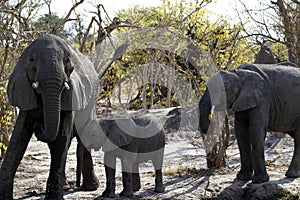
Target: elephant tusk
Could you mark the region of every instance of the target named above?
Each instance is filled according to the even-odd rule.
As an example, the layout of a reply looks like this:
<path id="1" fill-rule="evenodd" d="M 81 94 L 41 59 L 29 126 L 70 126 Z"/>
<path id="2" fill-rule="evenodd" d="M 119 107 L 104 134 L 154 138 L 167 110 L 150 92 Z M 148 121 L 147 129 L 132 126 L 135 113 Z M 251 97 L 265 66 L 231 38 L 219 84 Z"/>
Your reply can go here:
<path id="1" fill-rule="evenodd" d="M 214 116 L 215 105 L 213 105 L 211 109 L 211 111 L 208 117 L 209 117 L 210 121 L 211 120 L 215 117 Z"/>
<path id="2" fill-rule="evenodd" d="M 64 82 L 64 89 L 66 90 L 70 90 L 70 87 L 68 83 L 66 82 Z"/>
<path id="3" fill-rule="evenodd" d="M 36 89 L 39 87 L 39 82 L 37 81 L 35 82 L 33 82 L 32 85 L 33 88 Z"/>

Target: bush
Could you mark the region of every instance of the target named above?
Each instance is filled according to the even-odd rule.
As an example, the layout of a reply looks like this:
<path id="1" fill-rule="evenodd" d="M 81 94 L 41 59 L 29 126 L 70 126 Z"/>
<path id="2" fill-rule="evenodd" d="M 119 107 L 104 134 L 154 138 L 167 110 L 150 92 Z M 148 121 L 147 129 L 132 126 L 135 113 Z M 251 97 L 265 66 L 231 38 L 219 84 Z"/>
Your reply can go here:
<path id="1" fill-rule="evenodd" d="M 1 157 L 4 157 L 5 153 L 6 152 L 9 140 L 10 131 L 12 127 L 13 122 L 12 124 L 14 114 L 12 106 L 10 106 L 7 98 L 6 91 L 6 85 L 7 81 L 1 81 L 0 84 L 0 131 L 0 153 Z"/>

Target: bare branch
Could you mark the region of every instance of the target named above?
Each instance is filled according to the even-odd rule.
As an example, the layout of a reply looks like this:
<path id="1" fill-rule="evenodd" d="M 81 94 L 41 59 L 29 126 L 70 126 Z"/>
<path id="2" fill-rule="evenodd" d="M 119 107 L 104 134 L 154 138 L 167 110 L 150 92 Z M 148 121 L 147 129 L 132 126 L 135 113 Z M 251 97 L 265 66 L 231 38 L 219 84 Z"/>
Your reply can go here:
<path id="1" fill-rule="evenodd" d="M 80 1 L 75 3 L 71 8 L 67 14 L 60 23 L 56 24 L 56 25 L 51 31 L 51 33 L 55 34 L 58 29 L 64 26 L 64 25 L 69 19 L 72 13 L 75 9 L 77 7 L 84 2 L 84 0 L 80 0 Z"/>
<path id="2" fill-rule="evenodd" d="M 92 17 L 92 18 L 89 24 L 82 40 L 80 46 L 79 51 L 80 51 L 82 52 L 85 46 L 85 44 L 87 40 L 90 30 L 92 27 L 93 22 L 95 21 L 95 17 Z"/>
<path id="3" fill-rule="evenodd" d="M 201 9 L 208 5 L 208 4 L 212 2 L 210 1 L 203 1 L 199 4 L 200 5 L 196 7 L 195 10 L 190 13 L 185 17 L 181 20 L 181 24 L 182 23 L 192 16 L 193 14 L 197 12 Z"/>

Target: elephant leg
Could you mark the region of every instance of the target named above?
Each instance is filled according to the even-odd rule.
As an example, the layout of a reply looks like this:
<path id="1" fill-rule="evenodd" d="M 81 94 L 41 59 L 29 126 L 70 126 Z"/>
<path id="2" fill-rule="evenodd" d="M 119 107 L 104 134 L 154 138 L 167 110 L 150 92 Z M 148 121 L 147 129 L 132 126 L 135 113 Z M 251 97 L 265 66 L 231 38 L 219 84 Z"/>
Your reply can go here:
<path id="1" fill-rule="evenodd" d="M 133 192 L 132 181 L 133 165 L 137 162 L 138 154 L 139 144 L 138 140 L 134 139 L 128 144 L 129 145 L 124 146 L 117 150 L 116 151 L 116 155 L 120 158 L 122 167 L 122 177 L 123 189 L 121 193 L 120 192 L 120 196 L 128 197 L 132 197 L 134 194 Z"/>
<path id="2" fill-rule="evenodd" d="M 269 181 L 269 177 L 267 173 L 265 164 L 264 147 L 264 143 L 268 126 L 269 115 L 268 117 L 269 110 L 265 109 L 262 105 L 260 109 L 254 109 L 250 111 L 249 120 L 249 131 L 250 139 L 252 150 L 252 165 L 254 170 L 254 174 L 252 179 L 252 183 L 260 183 Z"/>
<path id="3" fill-rule="evenodd" d="M 122 171 L 122 177 L 123 189 L 121 193 L 120 192 L 120 196 L 127 197 L 132 197 L 134 195 L 132 185 L 132 173 L 124 171 Z"/>
<path id="4" fill-rule="evenodd" d="M 33 131 L 32 129 L 28 128 L 28 119 L 29 113 L 25 111 L 20 111 L 19 115 L 16 122 L 8 147 L 7 151 L 2 164 L 0 172 L 0 199 L 13 199 L 13 183 L 15 174 L 22 158 L 25 152 L 31 137 L 32 137 Z"/>
<path id="5" fill-rule="evenodd" d="M 82 171 L 83 175 L 83 182 L 82 187 L 84 190 L 91 191 L 97 190 L 99 186 L 99 181 L 96 175 L 95 174 L 94 170 L 92 157 L 90 152 L 84 147 L 84 152 L 83 167 Z"/>
<path id="6" fill-rule="evenodd" d="M 155 187 L 154 191 L 158 193 L 160 193 L 164 192 L 165 188 L 163 185 L 162 170 L 163 169 L 158 169 L 156 170 L 155 171 Z"/>
<path id="7" fill-rule="evenodd" d="M 122 173 L 122 177 L 123 189 L 121 193 L 120 192 L 120 196 L 128 197 L 132 197 L 133 196 L 132 179 L 132 167 L 133 163 L 131 159 L 124 158 L 122 159 L 121 157 Z"/>
<path id="8" fill-rule="evenodd" d="M 132 167 L 133 172 L 132 175 L 132 185 L 133 191 L 137 191 L 140 190 L 141 186 L 139 172 L 139 163 L 135 162 L 134 163 Z"/>
<path id="9" fill-rule="evenodd" d="M 78 141 L 76 154 L 77 156 L 77 168 L 76 177 L 77 175 L 76 182 L 76 186 L 79 187 L 80 185 L 81 173 L 82 171 L 83 177 L 83 183 L 81 188 L 84 190 L 89 191 L 93 191 L 98 189 L 99 185 L 99 181 L 96 175 L 95 175 L 92 157 L 90 152 L 85 148 L 82 142 L 79 137 L 77 137 L 77 141 Z"/>
<path id="10" fill-rule="evenodd" d="M 235 115 L 235 131 L 239 150 L 240 154 L 241 165 L 241 169 L 237 175 L 237 179 L 245 181 L 248 181 L 252 179 L 253 170 L 252 165 L 251 147 L 248 129 L 249 123 L 248 124 L 248 119 L 245 113 L 243 112 L 237 112 Z"/>
<path id="11" fill-rule="evenodd" d="M 64 181 L 64 185 L 63 190 L 66 191 L 70 190 L 71 188 L 71 187 L 66 177 L 65 170 L 65 168 L 63 173 Z M 69 143 L 68 148 L 67 152 L 68 151 L 71 145 L 71 142 L 73 137 L 71 137 L 71 141 Z M 76 155 L 77 159 L 77 164 L 78 162 L 78 155 Z M 76 174 L 76 182 L 77 180 L 77 172 Z M 80 177 L 79 180 L 80 182 Z"/>
<path id="12" fill-rule="evenodd" d="M 69 112 L 61 112 L 61 120 L 59 132 L 57 136 L 56 140 L 48 144 L 50 151 L 51 158 L 50 171 L 47 183 L 46 192 L 46 200 L 53 199 L 63 199 L 64 174 L 68 148 L 70 143 L 73 129 L 73 119 L 72 112 L 68 111 Z"/>
<path id="13" fill-rule="evenodd" d="M 288 177 L 293 178 L 295 178 L 300 177 L 300 130 L 299 130 L 293 135 L 294 141 L 294 152 L 292 160 L 288 170 L 285 175 Z"/>
<path id="14" fill-rule="evenodd" d="M 162 149 L 160 150 L 159 150 L 158 154 L 152 161 L 154 166 L 155 172 L 155 187 L 154 191 L 158 193 L 160 193 L 164 192 L 165 188 L 163 185 L 162 169 L 163 161 L 164 150 Z"/>
<path id="15" fill-rule="evenodd" d="M 84 147 L 82 143 L 79 138 L 76 138 L 78 143 L 77 142 L 76 155 L 77 161 L 76 178 L 76 187 L 80 187 L 81 183 L 81 175 L 83 167 L 84 151 Z"/>
<path id="16" fill-rule="evenodd" d="M 110 152 L 105 152 L 104 155 L 104 161 L 106 177 L 106 188 L 102 194 L 102 198 L 103 197 L 113 198 L 115 195 L 115 185 L 116 187 L 115 179 L 116 161 L 116 157 Z"/>

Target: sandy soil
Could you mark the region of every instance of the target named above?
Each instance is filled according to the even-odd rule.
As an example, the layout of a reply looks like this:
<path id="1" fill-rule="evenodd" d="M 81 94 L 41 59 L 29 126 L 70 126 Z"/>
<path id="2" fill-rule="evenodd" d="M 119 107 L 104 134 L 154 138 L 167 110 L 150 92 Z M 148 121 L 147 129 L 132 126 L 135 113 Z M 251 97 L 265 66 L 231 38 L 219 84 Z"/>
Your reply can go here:
<path id="1" fill-rule="evenodd" d="M 234 180 L 239 167 L 239 155 L 236 142 L 233 135 L 232 140 L 233 144 L 227 149 L 227 167 L 223 169 L 210 170 L 206 168 L 205 150 L 202 147 L 190 145 L 191 138 L 196 138 L 197 132 L 189 130 L 182 130 L 173 132 L 167 134 L 167 144 L 165 150 L 164 169 L 164 182 L 166 189 L 164 193 L 159 194 L 153 193 L 154 183 L 153 170 L 151 162 L 140 164 L 142 187 L 140 191 L 136 192 L 133 199 L 242 199 L 273 199 L 277 197 L 279 192 L 285 190 L 291 192 L 300 192 L 300 179 L 287 179 L 284 175 L 288 168 L 293 152 L 293 141 L 289 136 L 280 133 L 268 134 L 266 142 L 266 153 L 267 169 L 271 179 L 268 183 L 260 184 L 252 184 Z M 14 182 L 14 198 L 19 199 L 43 199 L 48 175 L 50 159 L 47 145 L 38 141 L 33 137 L 22 161 L 18 169 Z M 103 161 L 103 155 L 102 151 L 92 152 L 96 171 L 101 185 L 97 191 L 89 192 L 80 191 L 76 190 L 75 186 L 76 155 L 75 157 L 76 141 L 74 138 L 69 151 L 66 169 L 66 175 L 70 185 L 70 189 L 65 192 L 64 198 L 69 200 L 82 199 L 102 199 L 100 196 L 105 186 L 105 179 Z M 121 175 L 119 166 L 117 176 L 117 194 L 122 190 Z M 117 195 L 115 199 L 122 199 Z"/>

